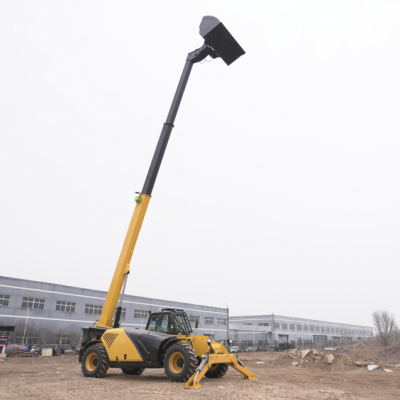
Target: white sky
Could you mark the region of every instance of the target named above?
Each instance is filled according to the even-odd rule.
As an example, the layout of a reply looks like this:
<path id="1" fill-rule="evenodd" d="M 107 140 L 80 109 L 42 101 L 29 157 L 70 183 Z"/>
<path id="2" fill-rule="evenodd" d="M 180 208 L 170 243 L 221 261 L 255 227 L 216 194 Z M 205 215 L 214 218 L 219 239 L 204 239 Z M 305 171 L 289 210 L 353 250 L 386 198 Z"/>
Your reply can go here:
<path id="1" fill-rule="evenodd" d="M 130 294 L 224 307 L 229 304 L 231 315 L 271 313 L 341 322 L 371 325 L 371 312 L 385 308 L 399 317 L 400 203 L 400 51 L 400 3 L 396 1 L 150 1 L 2 1 L 0 8 L 0 188 L 0 259 L 1 275 L 104 290 L 108 289 L 134 207 L 135 190 L 140 192 L 188 52 L 203 44 L 197 28 L 204 14 L 218 17 L 248 53 L 229 67 L 219 60 L 194 66 L 131 264 L 132 272 L 126 290 Z"/>

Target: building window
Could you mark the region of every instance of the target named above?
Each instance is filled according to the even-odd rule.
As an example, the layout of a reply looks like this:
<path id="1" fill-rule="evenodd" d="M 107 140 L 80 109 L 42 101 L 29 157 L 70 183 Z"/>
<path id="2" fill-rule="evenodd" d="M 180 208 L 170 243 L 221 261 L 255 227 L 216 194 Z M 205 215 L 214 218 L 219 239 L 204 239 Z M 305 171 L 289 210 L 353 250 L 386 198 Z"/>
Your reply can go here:
<path id="1" fill-rule="evenodd" d="M 302 330 L 302 326 L 301 325 L 297 325 L 297 331 L 301 331 Z"/>
<path id="2" fill-rule="evenodd" d="M 10 295 L 1 295 L 0 293 L 0 307 L 7 307 L 9 304 Z"/>
<path id="3" fill-rule="evenodd" d="M 287 330 L 287 324 L 282 324 L 282 328 L 283 330 Z"/>
<path id="4" fill-rule="evenodd" d="M 315 331 L 318 332 L 319 332 L 320 328 L 319 327 L 315 327 Z"/>
<path id="5" fill-rule="evenodd" d="M 218 318 L 218 325 L 226 325 L 226 319 L 222 318 Z"/>
<path id="6" fill-rule="evenodd" d="M 243 348 L 244 347 L 252 346 L 253 342 L 251 341 L 243 341 L 242 344 Z"/>
<path id="7" fill-rule="evenodd" d="M 75 312 L 76 303 L 72 302 L 62 301 L 57 301 L 56 306 L 56 311 L 69 312 Z"/>
<path id="8" fill-rule="evenodd" d="M 274 323 L 274 327 L 275 329 L 279 329 L 280 327 L 279 323 Z"/>
<path id="9" fill-rule="evenodd" d="M 197 321 L 197 324 L 199 324 L 200 318 L 199 316 L 190 315 L 189 317 L 190 323 L 190 324 L 195 326 L 196 324 Z"/>
<path id="10" fill-rule="evenodd" d="M 322 327 L 321 329 L 321 333 L 325 333 L 325 327 Z"/>
<path id="11" fill-rule="evenodd" d="M 336 328 L 336 333 L 339 333 L 339 328 Z"/>
<path id="12" fill-rule="evenodd" d="M 308 326 L 305 326 L 303 327 L 304 331 L 308 331 Z"/>
<path id="13" fill-rule="evenodd" d="M 208 325 L 213 325 L 214 323 L 214 318 L 212 317 L 205 317 L 204 320 L 205 320 L 204 323 Z"/>
<path id="14" fill-rule="evenodd" d="M 290 330 L 295 330 L 295 325 L 294 324 L 290 324 Z"/>
<path id="15" fill-rule="evenodd" d="M 85 313 L 88 314 L 97 315 L 101 315 L 102 310 L 102 306 L 96 305 L 86 304 L 85 307 Z"/>
<path id="16" fill-rule="evenodd" d="M 121 318 L 127 317 L 126 316 L 126 308 L 122 308 L 121 313 Z M 114 315 L 114 319 L 115 318 L 117 310 L 116 308 Z"/>
<path id="17" fill-rule="evenodd" d="M 290 341 L 290 343 L 293 349 L 295 346 L 295 341 Z"/>
<path id="18" fill-rule="evenodd" d="M 24 336 L 26 337 L 20 336 L 16 336 L 15 341 L 16 344 L 21 345 L 32 345 L 38 343 L 38 337 L 30 337 Z"/>
<path id="19" fill-rule="evenodd" d="M 243 325 L 252 325 L 252 323 L 243 323 Z"/>
<path id="20" fill-rule="evenodd" d="M 45 299 L 32 298 L 28 297 L 23 297 L 23 301 L 21 307 L 24 308 L 30 308 L 42 310 L 44 309 Z"/>
<path id="21" fill-rule="evenodd" d="M 314 326 L 310 326 L 310 331 L 314 331 Z"/>
<path id="22" fill-rule="evenodd" d="M 141 319 L 147 319 L 148 315 L 149 317 L 149 312 L 145 310 L 134 310 L 134 318 Z"/>
<path id="23" fill-rule="evenodd" d="M 327 327 L 327 333 L 330 333 L 330 329 L 331 328 Z"/>
<path id="24" fill-rule="evenodd" d="M 71 336 L 69 335 L 57 335 L 56 338 L 56 344 L 63 345 L 70 344 L 71 342 Z"/>
<path id="25" fill-rule="evenodd" d="M 268 323 L 258 323 L 258 326 L 269 326 Z"/>

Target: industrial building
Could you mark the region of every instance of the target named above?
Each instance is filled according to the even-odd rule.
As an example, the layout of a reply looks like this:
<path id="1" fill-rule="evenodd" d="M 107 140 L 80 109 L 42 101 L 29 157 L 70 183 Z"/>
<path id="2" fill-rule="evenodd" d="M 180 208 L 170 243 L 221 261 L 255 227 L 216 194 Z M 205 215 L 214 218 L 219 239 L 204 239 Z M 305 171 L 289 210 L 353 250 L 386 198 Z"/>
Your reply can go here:
<path id="1" fill-rule="evenodd" d="M 14 340 L 18 343 L 25 343 L 32 344 L 37 342 L 41 331 L 50 328 L 59 344 L 68 343 L 71 339 L 72 332 L 80 332 L 82 327 L 91 326 L 100 316 L 107 292 L 42 282 L 0 276 L 0 325 L 26 325 L 26 336 L 22 333 L 25 329 L 19 329 Z M 156 312 L 161 308 L 181 308 L 185 310 L 190 320 L 194 334 L 211 336 L 216 340 L 225 342 L 228 336 L 229 312 L 227 308 L 222 308 L 142 297 L 125 294 L 123 302 L 121 325 L 129 327 L 145 328 L 149 312 Z M 198 328 L 196 328 L 196 321 L 198 321 Z"/>
<path id="2" fill-rule="evenodd" d="M 373 328 L 369 326 L 365 326 L 298 318 L 270 314 L 272 315 L 236 316 L 230 318 L 230 335 L 235 343 L 243 347 L 252 346 L 276 346 L 283 343 L 290 343 L 292 347 L 307 348 L 318 348 L 330 346 L 338 346 L 342 344 L 350 344 L 367 338 L 373 336 Z"/>
<path id="3" fill-rule="evenodd" d="M 373 327 L 307 319 L 276 315 L 261 315 L 229 317 L 229 309 L 165 300 L 142 297 L 125 294 L 121 322 L 122 326 L 145 328 L 149 312 L 156 312 L 161 308 L 181 308 L 185 310 L 190 320 L 195 335 L 205 335 L 226 343 L 227 338 L 232 338 L 234 342 L 242 347 L 253 346 L 272 346 L 285 343 L 298 347 L 321 347 L 352 343 L 373 336 Z M 45 329 L 51 328 L 52 337 L 47 339 L 61 344 L 69 343 L 74 335 L 74 341 L 79 340 L 81 327 L 91 326 L 100 316 L 107 292 L 56 284 L 0 276 L 0 325 L 14 325 L 19 326 L 13 338 L 16 343 L 36 343 Z"/>

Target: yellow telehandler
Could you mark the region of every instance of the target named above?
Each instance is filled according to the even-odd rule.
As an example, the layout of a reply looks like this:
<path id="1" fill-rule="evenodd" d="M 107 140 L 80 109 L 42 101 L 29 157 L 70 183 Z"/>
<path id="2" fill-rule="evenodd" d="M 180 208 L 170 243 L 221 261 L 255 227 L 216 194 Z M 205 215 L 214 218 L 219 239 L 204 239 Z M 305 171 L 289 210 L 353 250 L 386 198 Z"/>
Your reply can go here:
<path id="1" fill-rule="evenodd" d="M 135 199 L 136 205 L 100 318 L 92 327 L 83 328 L 83 336 L 79 358 L 84 376 L 100 378 L 104 376 L 109 368 L 121 368 L 123 373 L 130 375 L 141 375 L 145 368 L 163 368 L 169 379 L 175 382 L 187 382 L 186 388 L 199 388 L 202 377 L 221 378 L 230 366 L 242 373 L 245 379 L 256 380 L 255 374 L 245 368 L 236 354 L 230 354 L 223 345 L 205 336 L 194 335 L 185 311 L 180 309 L 164 309 L 150 315 L 145 329 L 121 327 L 119 322 L 122 309 L 122 304 L 132 256 L 151 196 L 154 185 L 179 107 L 193 64 L 200 62 L 208 56 L 215 58 L 221 57 L 228 66 L 245 53 L 223 24 L 215 17 L 207 16 L 202 19 L 200 26 L 200 34 L 205 41 L 202 47 L 188 54 L 183 72 L 165 123 L 162 130 L 142 191 Z"/>

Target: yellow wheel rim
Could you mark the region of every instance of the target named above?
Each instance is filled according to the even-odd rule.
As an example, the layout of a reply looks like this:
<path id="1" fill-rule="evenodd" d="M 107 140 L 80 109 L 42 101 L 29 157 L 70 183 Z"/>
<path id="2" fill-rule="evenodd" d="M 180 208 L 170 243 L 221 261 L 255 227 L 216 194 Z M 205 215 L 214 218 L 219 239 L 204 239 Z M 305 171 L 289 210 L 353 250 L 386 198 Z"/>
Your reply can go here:
<path id="1" fill-rule="evenodd" d="M 217 368 L 218 364 L 214 364 L 207 370 L 209 371 L 213 371 Z"/>
<path id="2" fill-rule="evenodd" d="M 98 359 L 97 354 L 93 352 L 88 355 L 85 362 L 86 369 L 89 371 L 94 371 L 96 368 L 98 363 Z"/>
<path id="3" fill-rule="evenodd" d="M 172 354 L 169 359 L 169 367 L 171 371 L 175 374 L 177 374 L 181 372 L 183 370 L 184 366 L 184 359 L 181 353 L 180 352 L 176 352 Z"/>

